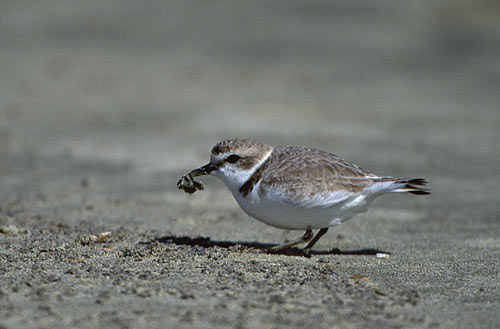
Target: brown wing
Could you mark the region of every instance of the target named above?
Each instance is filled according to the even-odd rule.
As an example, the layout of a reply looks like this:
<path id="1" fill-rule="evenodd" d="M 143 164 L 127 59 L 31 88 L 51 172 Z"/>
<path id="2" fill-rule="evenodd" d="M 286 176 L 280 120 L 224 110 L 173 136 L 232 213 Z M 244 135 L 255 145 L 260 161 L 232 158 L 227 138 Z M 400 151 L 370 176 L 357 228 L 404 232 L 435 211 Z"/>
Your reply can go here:
<path id="1" fill-rule="evenodd" d="M 377 177 L 354 164 L 350 163 L 335 155 L 321 150 L 299 147 L 275 147 L 267 167 L 262 174 L 262 182 L 260 192 L 268 197 L 284 203 L 289 203 L 299 206 L 311 207 L 320 205 L 329 206 L 355 195 L 374 182 L 369 177 Z"/>

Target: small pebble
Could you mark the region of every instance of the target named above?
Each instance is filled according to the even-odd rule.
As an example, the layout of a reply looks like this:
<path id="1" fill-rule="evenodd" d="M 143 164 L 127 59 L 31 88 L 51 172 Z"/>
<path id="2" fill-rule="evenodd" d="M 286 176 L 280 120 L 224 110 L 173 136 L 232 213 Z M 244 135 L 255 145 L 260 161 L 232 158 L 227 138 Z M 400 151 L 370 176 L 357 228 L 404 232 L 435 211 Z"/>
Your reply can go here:
<path id="1" fill-rule="evenodd" d="M 14 225 L 10 225 L 6 226 L 0 226 L 0 233 L 7 235 L 16 235 L 19 233 L 19 229 Z"/>

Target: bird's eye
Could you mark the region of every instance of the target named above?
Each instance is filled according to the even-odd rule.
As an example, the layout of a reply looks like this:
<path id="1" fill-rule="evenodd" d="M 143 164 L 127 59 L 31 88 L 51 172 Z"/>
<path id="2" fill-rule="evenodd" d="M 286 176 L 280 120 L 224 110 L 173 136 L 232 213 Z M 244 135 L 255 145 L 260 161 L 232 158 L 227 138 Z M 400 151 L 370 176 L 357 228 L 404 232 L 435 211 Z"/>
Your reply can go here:
<path id="1" fill-rule="evenodd" d="M 241 157 L 235 154 L 231 154 L 233 155 L 228 156 L 226 159 L 227 162 L 231 163 L 235 163 L 240 160 Z"/>

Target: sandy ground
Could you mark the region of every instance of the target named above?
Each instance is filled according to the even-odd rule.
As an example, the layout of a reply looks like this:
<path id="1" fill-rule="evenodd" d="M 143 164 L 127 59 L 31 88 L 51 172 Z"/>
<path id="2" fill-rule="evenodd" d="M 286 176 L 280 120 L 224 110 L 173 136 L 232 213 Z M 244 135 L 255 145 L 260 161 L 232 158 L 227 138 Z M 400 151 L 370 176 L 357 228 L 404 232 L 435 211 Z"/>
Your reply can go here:
<path id="1" fill-rule="evenodd" d="M 273 1 L 113 1 L 1 1 L 0 149 L 0 328 L 305 328 L 500 328 L 500 142 L 500 4 L 496 1 Z M 207 162 L 210 146 L 226 137 L 250 137 L 272 144 L 292 144 L 312 146 L 332 151 L 380 175 L 423 177 L 429 179 L 432 196 L 390 195 L 377 200 L 370 211 L 332 230 L 318 243 L 311 259 L 291 254 L 269 255 L 264 248 L 303 234 L 275 229 L 247 217 L 216 178 L 204 178 L 208 190 L 188 196 L 174 187 L 179 175 Z M 376 258 L 376 250 L 391 253 L 387 258 Z"/>

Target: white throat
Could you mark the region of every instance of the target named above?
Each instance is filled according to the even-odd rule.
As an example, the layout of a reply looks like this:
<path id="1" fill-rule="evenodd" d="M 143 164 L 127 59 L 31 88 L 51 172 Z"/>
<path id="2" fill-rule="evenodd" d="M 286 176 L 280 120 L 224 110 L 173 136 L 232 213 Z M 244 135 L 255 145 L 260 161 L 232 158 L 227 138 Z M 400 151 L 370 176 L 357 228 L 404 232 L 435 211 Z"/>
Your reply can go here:
<path id="1" fill-rule="evenodd" d="M 245 170 L 238 167 L 223 167 L 218 170 L 213 171 L 212 174 L 222 180 L 235 196 L 240 193 L 239 190 L 252 176 L 262 165 L 271 155 L 273 149 L 271 148 L 260 161 L 251 168 Z"/>

